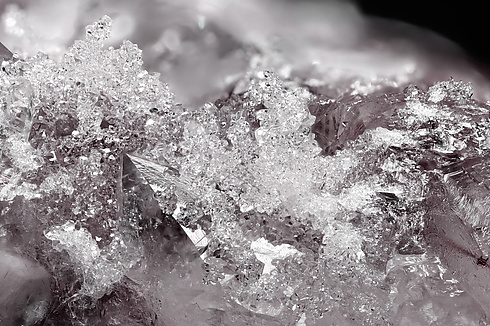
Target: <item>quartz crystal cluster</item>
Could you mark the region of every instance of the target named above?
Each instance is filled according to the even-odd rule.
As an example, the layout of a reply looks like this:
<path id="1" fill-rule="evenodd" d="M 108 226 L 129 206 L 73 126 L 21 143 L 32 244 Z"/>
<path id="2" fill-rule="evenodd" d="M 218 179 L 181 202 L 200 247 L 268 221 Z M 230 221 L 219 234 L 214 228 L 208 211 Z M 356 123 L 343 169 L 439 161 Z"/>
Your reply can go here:
<path id="1" fill-rule="evenodd" d="M 106 16 L 86 28 L 85 39 L 77 41 L 57 60 L 43 53 L 22 58 L 1 49 L 0 94 L 0 318 L 1 326 L 156 325 L 480 325 L 490 322 L 485 307 L 490 306 L 490 269 L 477 261 L 490 255 L 488 224 L 490 122 L 488 105 L 473 99 L 471 84 L 450 79 L 424 89 L 386 77 L 373 81 L 332 78 L 331 85 L 274 70 L 281 64 L 255 48 L 248 51 L 249 69 L 228 82 L 229 92 L 195 109 L 178 103 L 167 85 L 142 67 L 142 50 L 128 40 L 116 48 L 105 45 L 110 36 L 112 20 Z"/>

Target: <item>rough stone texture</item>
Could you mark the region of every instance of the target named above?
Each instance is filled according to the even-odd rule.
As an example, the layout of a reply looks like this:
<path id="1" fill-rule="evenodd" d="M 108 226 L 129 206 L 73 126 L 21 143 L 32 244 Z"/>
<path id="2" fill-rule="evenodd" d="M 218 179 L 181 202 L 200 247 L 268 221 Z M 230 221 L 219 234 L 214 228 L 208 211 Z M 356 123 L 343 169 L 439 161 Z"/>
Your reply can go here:
<path id="1" fill-rule="evenodd" d="M 281 53 L 261 43 L 260 37 L 240 38 L 232 27 L 227 35 L 220 25 L 198 20 L 196 28 L 215 37 L 205 42 L 191 26 L 187 34 L 165 31 L 162 37 L 169 57 L 158 59 L 169 65 L 179 62 L 181 41 L 189 49 L 208 48 L 201 56 L 213 64 L 217 55 L 227 58 L 239 50 L 245 55 L 230 63 L 231 79 L 221 85 L 213 100 L 197 107 L 179 104 L 168 86 L 143 68 L 142 51 L 128 40 L 116 47 L 108 47 L 113 20 L 106 16 L 85 28 L 85 38 L 76 42 L 57 59 L 44 54 L 10 58 L 4 49 L 0 85 L 0 287 L 8 289 L 0 294 L 0 320 L 3 325 L 313 325 L 340 324 L 344 325 L 479 324 L 487 322 L 489 267 L 476 264 L 479 258 L 488 258 L 488 155 L 490 131 L 488 105 L 472 98 L 473 86 L 449 78 L 424 90 L 409 84 L 410 74 L 380 72 L 374 80 L 346 73 L 341 79 L 336 69 L 303 70 L 294 51 Z M 191 68 L 189 51 L 180 64 Z M 16 8 L 6 19 L 20 19 Z M 314 80 L 321 71 L 327 78 Z M 291 64 L 299 70 L 291 74 Z"/>

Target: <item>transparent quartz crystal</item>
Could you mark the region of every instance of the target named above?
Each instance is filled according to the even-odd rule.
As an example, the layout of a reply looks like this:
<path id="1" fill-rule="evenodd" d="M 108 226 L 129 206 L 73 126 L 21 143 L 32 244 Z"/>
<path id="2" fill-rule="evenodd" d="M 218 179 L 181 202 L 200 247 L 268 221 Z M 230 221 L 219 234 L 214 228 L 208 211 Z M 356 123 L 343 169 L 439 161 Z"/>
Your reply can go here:
<path id="1" fill-rule="evenodd" d="M 39 285 L 39 293 L 31 300 L 15 302 L 15 313 L 0 308 L 0 322 L 53 325 L 342 325 L 477 324 L 489 321 L 484 308 L 490 304 L 488 267 L 477 264 L 478 258 L 488 258 L 488 168 L 489 106 L 472 98 L 472 85 L 451 79 L 437 83 L 426 90 L 385 77 L 367 87 L 332 78 L 333 92 L 314 81 L 264 67 L 272 60 L 263 48 L 251 50 L 249 71 L 238 76 L 232 91 L 195 109 L 176 102 L 169 87 L 143 68 L 142 51 L 128 40 L 117 47 L 107 46 L 113 20 L 106 16 L 85 28 L 85 38 L 75 42 L 58 60 L 42 53 L 21 60 L 0 49 L 3 60 L 0 77 L 0 260 L 29 266 L 28 276 L 14 279 L 22 285 L 29 280 L 49 280 L 50 288 Z M 177 45 L 168 34 L 164 44 Z M 2 293 L 0 305 L 11 299 Z M 27 289 L 20 285 L 13 295 Z"/>

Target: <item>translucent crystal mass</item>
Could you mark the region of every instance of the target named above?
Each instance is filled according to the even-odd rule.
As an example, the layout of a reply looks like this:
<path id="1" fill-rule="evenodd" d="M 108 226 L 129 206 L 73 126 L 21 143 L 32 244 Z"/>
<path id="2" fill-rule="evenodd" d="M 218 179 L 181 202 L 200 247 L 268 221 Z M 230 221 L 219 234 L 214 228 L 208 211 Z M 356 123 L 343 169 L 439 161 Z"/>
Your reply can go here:
<path id="1" fill-rule="evenodd" d="M 478 257 L 488 257 L 488 192 L 489 106 L 472 98 L 472 85 L 452 79 L 436 83 L 426 91 L 385 76 L 377 81 L 329 79 L 330 86 L 267 69 L 265 65 L 277 66 L 263 49 L 251 56 L 251 69 L 235 78 L 231 92 L 194 110 L 177 103 L 168 86 L 143 68 L 142 51 L 128 40 L 116 48 L 106 46 L 113 21 L 106 16 L 85 28 L 85 39 L 76 41 L 58 61 L 42 53 L 21 59 L 0 47 L 0 58 L 4 59 L 0 76 L 0 305 L 0 325 L 428 325 L 479 325 L 490 321 L 484 308 L 490 306 L 490 269 L 477 264 Z M 167 35 L 166 45 L 178 47 L 175 42 Z"/>

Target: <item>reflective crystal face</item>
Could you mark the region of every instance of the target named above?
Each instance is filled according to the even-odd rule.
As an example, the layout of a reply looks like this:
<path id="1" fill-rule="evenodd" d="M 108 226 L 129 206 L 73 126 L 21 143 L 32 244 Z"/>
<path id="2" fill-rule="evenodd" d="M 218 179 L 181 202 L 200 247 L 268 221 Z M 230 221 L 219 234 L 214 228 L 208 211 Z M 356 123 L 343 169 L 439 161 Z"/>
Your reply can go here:
<path id="1" fill-rule="evenodd" d="M 486 261 L 490 253 L 488 222 L 490 124 L 488 105 L 473 98 L 473 85 L 451 79 L 435 83 L 426 90 L 409 84 L 411 74 L 383 70 L 372 78 L 322 66 L 305 70 L 296 50 L 282 53 L 264 45 L 261 38 L 239 38 L 232 27 L 227 34 L 220 24 L 227 18 L 206 19 L 202 18 L 185 32 L 167 27 L 161 36 L 166 55 L 155 59 L 171 73 L 186 71 L 198 57 L 229 77 L 216 92 L 213 76 L 202 94 L 182 105 L 159 76 L 144 69 L 141 49 L 128 40 L 116 47 L 108 46 L 114 21 L 107 16 L 86 27 L 84 36 L 57 58 L 41 53 L 21 58 L 0 45 L 0 277 L 0 325 L 7 325 L 337 325 L 478 325 L 489 321 L 485 307 L 490 306 L 490 270 Z M 19 8 L 11 7 L 4 18 L 12 29 L 20 23 Z M 324 55 L 322 47 L 310 44 L 312 53 Z M 214 60 L 221 55 L 228 70 Z M 209 99 L 207 103 L 193 107 L 202 97 Z"/>

